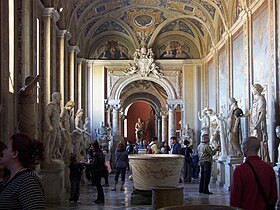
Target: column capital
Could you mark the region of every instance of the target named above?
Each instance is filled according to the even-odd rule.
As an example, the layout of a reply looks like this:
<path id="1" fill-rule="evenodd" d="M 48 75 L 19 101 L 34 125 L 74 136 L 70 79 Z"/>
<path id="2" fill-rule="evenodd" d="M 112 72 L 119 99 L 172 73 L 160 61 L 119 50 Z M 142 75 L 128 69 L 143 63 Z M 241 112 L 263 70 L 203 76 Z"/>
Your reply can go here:
<path id="1" fill-rule="evenodd" d="M 75 46 L 69 46 L 68 48 L 68 52 L 73 52 L 77 54 L 81 51 L 80 50 L 79 47 Z"/>
<path id="2" fill-rule="evenodd" d="M 44 8 L 42 11 L 42 16 L 45 17 L 49 17 L 53 18 L 56 23 L 60 18 L 60 16 L 58 12 L 58 11 L 53 8 Z"/>
<path id="3" fill-rule="evenodd" d="M 67 30 L 62 30 L 58 29 L 57 32 L 57 37 L 63 37 L 64 38 L 65 34 L 66 36 Z"/>
<path id="4" fill-rule="evenodd" d="M 79 64 L 84 63 L 82 62 L 86 59 L 82 58 L 77 58 L 77 63 Z"/>

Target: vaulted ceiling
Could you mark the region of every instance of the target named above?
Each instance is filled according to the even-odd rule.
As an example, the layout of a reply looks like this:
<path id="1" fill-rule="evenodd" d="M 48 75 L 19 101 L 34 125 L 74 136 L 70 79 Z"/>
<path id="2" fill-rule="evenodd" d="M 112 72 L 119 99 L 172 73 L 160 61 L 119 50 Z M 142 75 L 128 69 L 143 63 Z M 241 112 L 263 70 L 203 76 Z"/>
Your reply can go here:
<path id="1" fill-rule="evenodd" d="M 100 59 L 131 59 L 136 48 L 144 44 L 153 49 L 156 58 L 179 58 L 192 59 L 203 58 L 208 54 L 211 47 L 218 43 L 223 33 L 229 29 L 237 18 L 240 5 L 237 0 L 69 0 L 41 0 L 46 7 L 53 7 L 59 11 L 60 9 L 60 19 L 58 23 L 59 28 L 68 30 L 71 34 L 70 44 L 80 47 L 80 56 L 87 58 Z"/>

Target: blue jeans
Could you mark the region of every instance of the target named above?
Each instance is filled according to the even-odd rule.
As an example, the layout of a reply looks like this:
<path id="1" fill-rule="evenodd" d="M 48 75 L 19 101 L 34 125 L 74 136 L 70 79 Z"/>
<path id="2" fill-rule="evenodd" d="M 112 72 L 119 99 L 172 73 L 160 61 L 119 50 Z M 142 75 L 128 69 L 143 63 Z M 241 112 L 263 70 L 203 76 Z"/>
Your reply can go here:
<path id="1" fill-rule="evenodd" d="M 121 174 L 121 183 L 124 184 L 125 182 L 126 168 L 116 168 L 116 172 L 114 182 L 116 185 L 118 183 L 118 179 L 120 174 Z"/>

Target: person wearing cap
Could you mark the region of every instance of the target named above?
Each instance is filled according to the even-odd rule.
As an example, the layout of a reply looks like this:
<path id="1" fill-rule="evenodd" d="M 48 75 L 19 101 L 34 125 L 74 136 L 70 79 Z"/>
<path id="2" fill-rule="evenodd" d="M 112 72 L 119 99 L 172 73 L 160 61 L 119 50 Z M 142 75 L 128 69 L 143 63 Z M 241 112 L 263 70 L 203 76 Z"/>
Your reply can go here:
<path id="1" fill-rule="evenodd" d="M 157 143 L 158 143 L 158 138 L 157 137 L 153 137 L 153 139 L 151 143 L 149 145 L 151 149 L 153 155 L 154 154 L 159 154 L 160 151 L 159 151 Z"/>
<path id="2" fill-rule="evenodd" d="M 217 148 L 213 149 L 209 146 L 209 138 L 208 134 L 203 134 L 201 143 L 197 146 L 199 147 L 197 148 L 200 161 L 201 173 L 201 175 L 199 187 L 199 193 L 209 194 L 213 194 L 213 193 L 209 191 L 209 186 L 211 174 L 212 160 L 213 160 L 212 155 L 213 157 L 216 153 L 216 152 L 220 150 L 220 146 L 217 146 Z"/>

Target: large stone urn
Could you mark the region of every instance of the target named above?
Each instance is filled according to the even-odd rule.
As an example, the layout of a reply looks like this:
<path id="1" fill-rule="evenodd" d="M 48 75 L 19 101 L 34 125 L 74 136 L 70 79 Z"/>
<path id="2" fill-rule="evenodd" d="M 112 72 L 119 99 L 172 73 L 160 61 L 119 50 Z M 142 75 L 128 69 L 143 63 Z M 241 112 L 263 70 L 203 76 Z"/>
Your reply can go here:
<path id="1" fill-rule="evenodd" d="M 151 190 L 155 187 L 175 187 L 179 184 L 179 180 L 181 171 L 181 168 L 183 164 L 184 156 L 180 155 L 164 154 L 134 154 L 129 156 L 129 163 L 132 169 L 133 180 L 134 184 L 134 188 L 138 190 Z"/>

